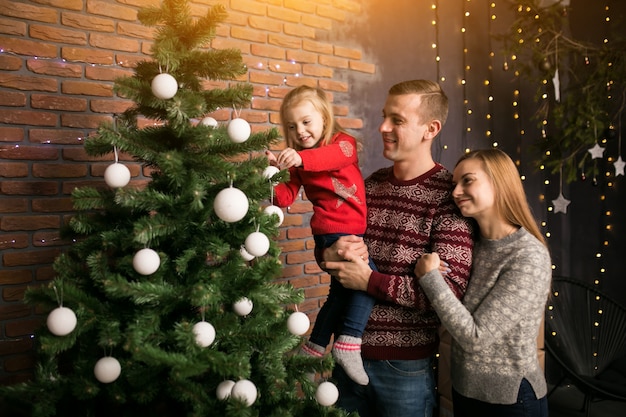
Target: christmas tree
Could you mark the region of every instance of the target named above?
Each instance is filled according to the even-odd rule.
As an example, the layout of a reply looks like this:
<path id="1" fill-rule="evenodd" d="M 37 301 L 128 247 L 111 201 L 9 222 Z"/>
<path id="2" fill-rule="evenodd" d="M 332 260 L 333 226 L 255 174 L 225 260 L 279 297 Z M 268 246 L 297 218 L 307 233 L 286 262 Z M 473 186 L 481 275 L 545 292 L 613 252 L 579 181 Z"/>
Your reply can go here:
<path id="1" fill-rule="evenodd" d="M 103 186 L 76 189 L 72 195 L 76 212 L 65 231 L 76 242 L 54 262 L 55 278 L 47 285 L 27 291 L 26 301 L 50 312 L 45 325 L 37 335 L 37 367 L 32 381 L 2 389 L 6 402 L 17 402 L 27 416 L 59 416 L 340 416 L 345 414 L 332 406 L 336 398 L 336 388 L 330 383 L 314 383 L 311 374 L 327 374 L 333 361 L 295 354 L 310 323 L 304 314 L 292 311 L 304 296 L 289 285 L 274 282 L 281 274 L 280 250 L 274 240 L 283 214 L 271 204 L 272 183 L 286 180 L 288 172 L 270 168 L 263 152 L 279 139 L 277 129 L 251 134 L 249 124 L 235 113 L 251 102 L 252 86 L 236 82 L 223 89 L 203 90 L 204 80 L 234 80 L 246 73 L 239 50 L 215 50 L 207 47 L 227 13 L 221 5 L 211 6 L 205 16 L 193 19 L 187 0 L 164 0 L 160 7 L 143 8 L 137 16 L 144 25 L 156 28 L 151 59 L 138 63 L 132 76 L 115 80 L 115 92 L 135 104 L 108 125 L 102 126 L 85 143 L 86 152 L 92 156 L 115 155 L 115 161 L 106 168 Z M 144 185 L 129 184 L 129 169 L 117 160 L 119 151 L 134 157 L 152 177 Z M 206 116 L 219 108 L 233 108 L 236 116 L 225 126 Z"/>

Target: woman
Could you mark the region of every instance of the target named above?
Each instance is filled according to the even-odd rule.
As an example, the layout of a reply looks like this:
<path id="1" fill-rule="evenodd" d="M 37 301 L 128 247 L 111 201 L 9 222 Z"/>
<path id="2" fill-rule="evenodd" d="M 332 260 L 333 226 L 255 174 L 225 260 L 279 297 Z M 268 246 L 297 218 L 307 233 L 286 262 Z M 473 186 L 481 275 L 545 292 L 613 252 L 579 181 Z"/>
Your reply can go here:
<path id="1" fill-rule="evenodd" d="M 531 213 L 518 172 L 512 160 L 501 150 L 489 149 L 473 151 L 462 156 L 455 167 L 453 175 L 453 197 L 462 214 L 476 220 L 478 236 L 474 247 L 472 272 L 463 301 L 459 301 L 450 290 L 439 271 L 439 256 L 435 253 L 423 255 L 416 264 L 415 273 L 444 325 L 453 337 L 451 365 L 454 413 L 455 417 L 477 416 L 484 417 L 543 417 L 548 415 L 545 378 L 537 356 L 537 337 L 542 321 L 551 281 L 551 262 L 548 249 Z"/>

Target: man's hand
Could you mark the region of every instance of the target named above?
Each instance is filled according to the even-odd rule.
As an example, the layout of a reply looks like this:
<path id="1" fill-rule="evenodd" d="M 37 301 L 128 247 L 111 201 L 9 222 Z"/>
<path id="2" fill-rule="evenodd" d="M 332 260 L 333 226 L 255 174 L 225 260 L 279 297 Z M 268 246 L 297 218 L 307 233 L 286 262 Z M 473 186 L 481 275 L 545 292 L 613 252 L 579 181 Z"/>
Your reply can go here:
<path id="1" fill-rule="evenodd" d="M 367 291 L 369 280 L 372 270 L 366 260 L 367 254 L 366 245 L 361 246 L 362 239 L 360 243 L 353 240 L 346 239 L 342 243 L 336 242 L 343 248 L 337 250 L 337 255 L 343 257 L 343 260 L 337 261 L 330 261 L 324 262 L 324 268 L 346 288 L 356 290 Z M 365 255 L 361 255 L 362 251 L 365 246 Z"/>

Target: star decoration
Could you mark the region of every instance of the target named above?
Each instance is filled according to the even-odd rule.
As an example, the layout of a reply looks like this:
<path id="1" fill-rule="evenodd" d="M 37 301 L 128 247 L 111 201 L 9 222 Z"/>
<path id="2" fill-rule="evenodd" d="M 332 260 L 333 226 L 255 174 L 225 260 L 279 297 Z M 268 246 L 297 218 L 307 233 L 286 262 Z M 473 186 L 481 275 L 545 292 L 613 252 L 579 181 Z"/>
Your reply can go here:
<path id="1" fill-rule="evenodd" d="M 565 199 L 561 191 L 557 199 L 553 200 L 552 201 L 552 202 L 554 206 L 554 213 L 557 213 L 561 212 L 563 213 L 567 213 L 567 208 L 570 203 L 570 200 Z"/>
<path id="2" fill-rule="evenodd" d="M 617 176 L 624 175 L 624 168 L 626 164 L 621 158 L 621 156 L 620 155 L 614 163 L 615 171 L 615 175 Z"/>
<path id="3" fill-rule="evenodd" d="M 336 208 L 340 207 L 346 199 L 353 198 L 357 204 L 363 204 L 356 194 L 357 190 L 356 183 L 349 187 L 347 187 L 340 182 L 337 178 L 331 176 L 331 179 L 335 192 L 339 197 L 337 203 Z"/>
<path id="4" fill-rule="evenodd" d="M 592 148 L 588 149 L 588 152 L 592 155 L 592 159 L 601 158 L 603 157 L 603 155 L 605 148 L 600 147 L 597 143 Z"/>

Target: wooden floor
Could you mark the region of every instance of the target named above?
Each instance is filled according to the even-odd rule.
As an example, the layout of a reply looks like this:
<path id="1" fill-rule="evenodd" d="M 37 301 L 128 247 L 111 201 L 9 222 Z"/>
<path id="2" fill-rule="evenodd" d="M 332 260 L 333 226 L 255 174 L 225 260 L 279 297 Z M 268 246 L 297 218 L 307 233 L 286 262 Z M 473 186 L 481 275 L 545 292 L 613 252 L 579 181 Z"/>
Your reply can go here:
<path id="1" fill-rule="evenodd" d="M 585 413 L 582 409 L 584 398 L 583 394 L 573 385 L 563 385 L 555 390 L 549 397 L 549 417 L 585 417 Z M 590 408 L 589 417 L 626 417 L 626 402 L 622 402 L 600 400 L 591 402 Z"/>

